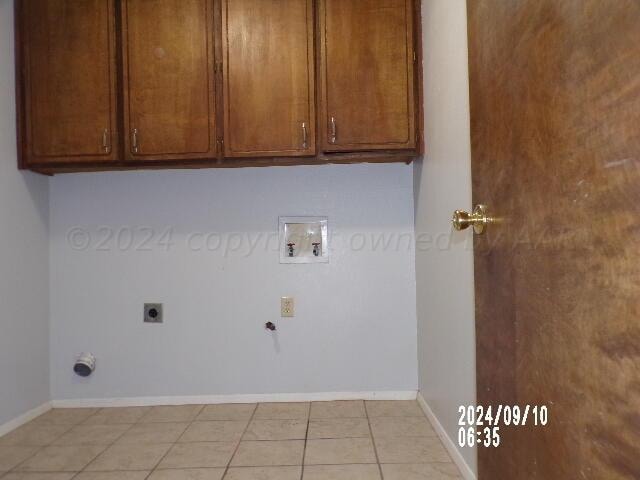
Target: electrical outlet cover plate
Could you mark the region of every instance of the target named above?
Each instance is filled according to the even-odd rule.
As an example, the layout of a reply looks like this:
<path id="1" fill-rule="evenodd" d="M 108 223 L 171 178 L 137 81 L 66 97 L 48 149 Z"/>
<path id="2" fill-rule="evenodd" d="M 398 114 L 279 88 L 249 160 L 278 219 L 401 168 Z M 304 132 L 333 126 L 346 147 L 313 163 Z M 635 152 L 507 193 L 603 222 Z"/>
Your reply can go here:
<path id="1" fill-rule="evenodd" d="M 329 263 L 328 228 L 328 221 L 327 217 L 306 217 L 279 217 L 280 263 L 286 264 L 317 263 Z M 294 246 L 290 248 L 290 244 L 294 244 Z M 293 249 L 293 256 L 291 253 L 291 248 Z"/>
<path id="2" fill-rule="evenodd" d="M 281 297 L 281 317 L 295 317 L 295 301 L 293 297 Z"/>
<path id="3" fill-rule="evenodd" d="M 149 303 L 144 305 L 144 323 L 150 323 L 159 324 L 163 323 L 163 304 L 157 303 Z"/>

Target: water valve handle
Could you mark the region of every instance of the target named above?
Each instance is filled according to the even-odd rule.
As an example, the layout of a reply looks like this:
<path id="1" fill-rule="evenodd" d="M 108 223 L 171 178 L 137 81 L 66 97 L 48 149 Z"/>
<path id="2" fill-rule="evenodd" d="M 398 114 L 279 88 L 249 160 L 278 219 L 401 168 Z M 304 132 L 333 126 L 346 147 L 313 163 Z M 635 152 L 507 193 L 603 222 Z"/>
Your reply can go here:
<path id="1" fill-rule="evenodd" d="M 275 331 L 276 330 L 276 326 L 272 322 L 268 322 L 265 324 L 265 328 L 271 331 Z"/>

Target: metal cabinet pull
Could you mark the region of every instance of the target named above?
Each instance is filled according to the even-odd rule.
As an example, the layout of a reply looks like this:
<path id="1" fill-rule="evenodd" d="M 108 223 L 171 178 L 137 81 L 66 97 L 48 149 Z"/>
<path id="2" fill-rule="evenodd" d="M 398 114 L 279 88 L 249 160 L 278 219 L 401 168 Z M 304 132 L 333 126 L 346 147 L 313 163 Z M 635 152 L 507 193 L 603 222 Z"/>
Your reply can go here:
<path id="1" fill-rule="evenodd" d="M 109 153 L 110 149 L 110 144 L 109 131 L 108 129 L 104 129 L 102 137 L 102 149 L 106 152 L 104 153 Z"/>
<path id="2" fill-rule="evenodd" d="M 331 130 L 329 142 L 333 144 L 335 144 L 337 139 L 337 128 L 336 121 L 335 117 L 331 117 L 330 124 L 331 122 Z"/>
<path id="3" fill-rule="evenodd" d="M 303 122 L 302 125 L 303 138 L 302 147 L 303 149 L 307 149 L 308 147 L 308 135 L 307 126 L 306 122 Z"/>
<path id="4" fill-rule="evenodd" d="M 138 153 L 139 151 L 138 138 L 138 129 L 133 129 L 131 134 L 132 140 L 132 147 L 133 153 Z"/>

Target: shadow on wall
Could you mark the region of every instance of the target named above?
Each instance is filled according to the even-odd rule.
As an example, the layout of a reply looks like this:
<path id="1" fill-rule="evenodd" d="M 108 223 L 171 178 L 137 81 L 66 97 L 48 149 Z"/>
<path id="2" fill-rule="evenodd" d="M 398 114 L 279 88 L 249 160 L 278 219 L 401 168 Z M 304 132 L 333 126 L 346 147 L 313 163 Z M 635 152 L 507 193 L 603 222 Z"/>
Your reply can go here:
<path id="1" fill-rule="evenodd" d="M 38 214 L 39 218 L 44 224 L 48 226 L 49 220 L 48 188 L 43 188 L 44 183 L 46 187 L 48 183 L 48 178 L 42 175 L 24 171 L 20 171 L 18 174 L 24 185 L 26 190 L 31 198 L 34 209 Z"/>
<path id="2" fill-rule="evenodd" d="M 414 208 L 414 224 L 418 224 L 418 216 L 419 212 L 417 207 L 420 203 L 422 185 L 421 178 L 422 180 L 423 167 L 425 159 L 422 155 L 421 157 L 415 160 L 413 165 L 414 165 L 413 185 L 414 195 L 414 204 L 417 208 Z"/>

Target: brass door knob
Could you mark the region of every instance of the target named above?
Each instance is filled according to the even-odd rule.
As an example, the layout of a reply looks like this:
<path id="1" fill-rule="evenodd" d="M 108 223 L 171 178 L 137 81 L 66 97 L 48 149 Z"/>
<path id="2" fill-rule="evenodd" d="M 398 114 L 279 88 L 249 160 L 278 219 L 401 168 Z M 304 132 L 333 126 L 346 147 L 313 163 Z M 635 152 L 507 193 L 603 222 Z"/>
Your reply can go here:
<path id="1" fill-rule="evenodd" d="M 459 210 L 455 210 L 452 221 L 453 226 L 456 230 L 461 231 L 473 226 L 474 232 L 479 235 L 484 233 L 486 227 L 494 221 L 487 213 L 487 207 L 484 205 L 477 205 L 474 209 L 472 215 L 465 211 Z"/>

